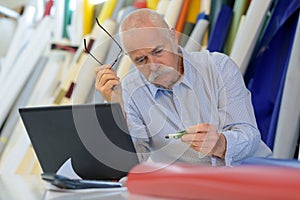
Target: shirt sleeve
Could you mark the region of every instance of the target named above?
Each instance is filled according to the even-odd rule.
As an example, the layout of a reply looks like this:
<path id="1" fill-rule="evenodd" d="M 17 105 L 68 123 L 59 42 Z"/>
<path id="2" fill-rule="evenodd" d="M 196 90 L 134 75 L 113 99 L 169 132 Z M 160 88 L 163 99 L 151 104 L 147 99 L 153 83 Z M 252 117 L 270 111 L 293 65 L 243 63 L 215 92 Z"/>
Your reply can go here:
<path id="1" fill-rule="evenodd" d="M 225 158 L 225 164 L 228 166 L 238 162 L 248 157 L 253 156 L 260 145 L 261 139 L 260 133 L 257 127 L 253 109 L 251 99 L 251 95 L 244 83 L 243 78 L 237 66 L 228 56 L 224 55 L 218 54 L 219 57 L 223 56 L 223 58 L 218 60 L 217 66 L 220 72 L 218 82 L 220 87 L 218 93 L 219 98 L 218 101 L 218 107 L 220 126 L 221 131 L 226 138 L 227 144 Z"/>

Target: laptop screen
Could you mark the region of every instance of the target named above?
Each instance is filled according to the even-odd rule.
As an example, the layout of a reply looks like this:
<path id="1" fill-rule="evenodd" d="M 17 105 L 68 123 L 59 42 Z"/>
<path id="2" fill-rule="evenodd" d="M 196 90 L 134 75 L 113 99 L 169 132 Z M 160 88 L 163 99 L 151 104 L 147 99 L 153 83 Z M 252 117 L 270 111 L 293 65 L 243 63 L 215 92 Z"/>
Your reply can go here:
<path id="1" fill-rule="evenodd" d="M 73 170 L 81 177 L 85 179 L 117 180 L 127 175 L 128 171 L 134 166 L 139 163 L 120 105 L 117 103 L 109 103 L 105 104 L 93 104 L 77 105 L 38 107 L 19 108 L 21 117 L 34 149 L 43 171 L 55 173 L 62 165 L 62 164 L 71 157 Z"/>

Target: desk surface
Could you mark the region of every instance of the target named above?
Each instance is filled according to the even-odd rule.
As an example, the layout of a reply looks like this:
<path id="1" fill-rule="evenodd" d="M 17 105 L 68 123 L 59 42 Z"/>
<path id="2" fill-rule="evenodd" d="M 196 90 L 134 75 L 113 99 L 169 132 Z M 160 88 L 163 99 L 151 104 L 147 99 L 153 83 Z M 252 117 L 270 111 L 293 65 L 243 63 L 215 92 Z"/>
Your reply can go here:
<path id="1" fill-rule="evenodd" d="M 93 200 L 99 200 L 103 199 L 108 200 L 127 200 L 125 199 L 136 200 L 142 199 L 149 200 L 161 200 L 165 198 L 158 198 L 135 195 L 130 194 L 127 192 L 110 193 L 96 192 L 76 193 L 60 192 L 50 191 L 46 189 L 46 184 L 39 176 L 25 175 L 4 174 L 0 174 L 0 200 L 4 199 L 15 200 L 25 199 L 32 200 L 74 200 L 78 199 Z"/>

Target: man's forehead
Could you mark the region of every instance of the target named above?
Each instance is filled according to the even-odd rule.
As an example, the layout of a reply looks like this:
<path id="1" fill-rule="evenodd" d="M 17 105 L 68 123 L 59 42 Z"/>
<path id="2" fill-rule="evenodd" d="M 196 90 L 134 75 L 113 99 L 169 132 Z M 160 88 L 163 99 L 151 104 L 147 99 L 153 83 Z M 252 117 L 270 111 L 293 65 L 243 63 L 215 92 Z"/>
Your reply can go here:
<path id="1" fill-rule="evenodd" d="M 129 53 L 143 52 L 147 52 L 147 53 L 152 51 L 158 48 L 164 47 L 165 45 L 163 41 L 159 42 L 158 41 L 154 42 L 138 41 L 134 41 L 136 42 L 126 45 L 126 46 L 125 50 Z"/>
<path id="2" fill-rule="evenodd" d="M 121 35 L 122 41 L 126 50 L 126 51 L 131 52 L 136 50 L 147 49 L 147 50 L 156 48 L 157 46 L 161 45 L 166 42 L 166 38 L 168 38 L 168 31 L 167 29 L 155 28 L 144 28 L 142 29 L 136 29 L 128 31 L 121 33 Z"/>
<path id="3" fill-rule="evenodd" d="M 120 34 L 125 35 L 139 34 L 150 33 L 150 32 L 153 33 L 166 33 L 170 31 L 170 29 L 158 27 L 152 26 L 154 25 L 149 25 L 145 24 L 144 26 L 140 26 L 140 27 L 126 29 L 126 28 L 120 32 Z"/>
<path id="4" fill-rule="evenodd" d="M 145 47 L 132 49 L 128 49 L 127 53 L 137 57 L 142 55 L 150 53 L 156 50 L 157 49 L 161 48 L 165 45 L 161 44 L 161 46 L 159 43 L 158 45 L 154 45 Z"/>

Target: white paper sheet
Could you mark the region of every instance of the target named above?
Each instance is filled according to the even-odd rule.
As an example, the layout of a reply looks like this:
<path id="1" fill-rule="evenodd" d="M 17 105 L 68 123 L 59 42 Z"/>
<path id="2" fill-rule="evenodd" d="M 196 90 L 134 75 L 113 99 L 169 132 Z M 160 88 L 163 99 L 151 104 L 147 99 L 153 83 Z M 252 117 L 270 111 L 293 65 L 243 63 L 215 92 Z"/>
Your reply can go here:
<path id="1" fill-rule="evenodd" d="M 114 188 L 101 188 L 81 189 L 62 189 L 55 186 L 49 183 L 47 183 L 46 186 L 47 189 L 51 191 L 56 191 L 74 193 L 78 193 L 95 192 L 100 193 L 98 192 L 105 193 L 115 193 L 126 192 L 127 190 L 127 188 L 126 187 Z M 72 161 L 70 157 L 58 170 L 56 174 L 64 176 L 71 179 L 78 179 L 82 180 L 82 179 L 74 170 L 72 166 Z M 125 177 L 119 180 L 121 181 L 118 182 L 122 182 L 124 185 L 125 183 L 123 182 L 127 180 L 126 179 Z"/>

